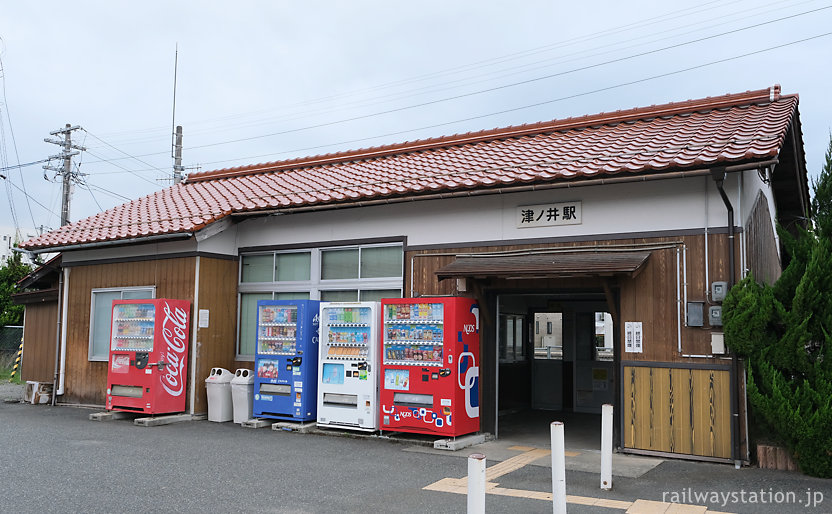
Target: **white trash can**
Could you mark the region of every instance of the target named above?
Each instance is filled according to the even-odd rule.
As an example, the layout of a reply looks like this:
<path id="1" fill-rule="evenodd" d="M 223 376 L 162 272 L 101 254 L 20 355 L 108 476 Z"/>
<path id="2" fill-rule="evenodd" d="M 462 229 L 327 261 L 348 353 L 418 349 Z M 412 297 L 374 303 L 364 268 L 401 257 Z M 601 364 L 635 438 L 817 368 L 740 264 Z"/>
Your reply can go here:
<path id="1" fill-rule="evenodd" d="M 253 418 L 253 386 L 254 380 L 253 371 L 249 369 L 241 368 L 236 370 L 234 378 L 231 381 L 231 386 L 233 405 L 233 422 L 239 424 Z"/>
<path id="2" fill-rule="evenodd" d="M 208 420 L 216 422 L 224 422 L 233 420 L 232 410 L 231 381 L 234 377 L 232 373 L 226 369 L 222 368 L 212 368 L 209 377 L 205 380 L 208 404 Z"/>

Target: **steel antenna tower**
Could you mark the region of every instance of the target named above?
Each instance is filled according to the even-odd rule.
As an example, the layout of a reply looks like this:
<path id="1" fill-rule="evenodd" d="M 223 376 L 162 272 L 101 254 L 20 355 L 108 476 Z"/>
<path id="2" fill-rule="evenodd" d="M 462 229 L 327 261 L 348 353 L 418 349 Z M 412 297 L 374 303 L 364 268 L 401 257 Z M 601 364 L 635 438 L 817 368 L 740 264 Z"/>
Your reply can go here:
<path id="1" fill-rule="evenodd" d="M 72 171 L 72 156 L 78 155 L 80 151 L 85 151 L 86 148 L 72 143 L 71 138 L 71 133 L 81 128 L 79 125 L 72 126 L 66 123 L 65 128 L 49 132 L 54 136 L 63 135 L 64 139 L 44 138 L 45 142 L 63 147 L 60 154 L 49 157 L 50 161 L 54 159 L 63 159 L 63 166 L 59 168 L 48 164 L 43 166 L 43 169 L 53 171 L 62 177 L 62 195 L 61 226 L 69 225 L 69 219 L 71 188 L 73 181 L 78 181 L 79 173 Z"/>

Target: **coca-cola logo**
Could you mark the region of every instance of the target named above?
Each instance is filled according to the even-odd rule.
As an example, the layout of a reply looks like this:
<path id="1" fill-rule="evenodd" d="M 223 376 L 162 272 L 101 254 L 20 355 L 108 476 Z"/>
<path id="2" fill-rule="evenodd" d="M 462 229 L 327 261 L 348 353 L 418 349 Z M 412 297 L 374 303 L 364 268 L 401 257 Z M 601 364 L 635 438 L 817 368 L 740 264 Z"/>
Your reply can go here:
<path id="1" fill-rule="evenodd" d="M 184 382 L 183 369 L 186 356 L 185 352 L 187 344 L 187 327 L 188 315 L 185 310 L 177 307 L 172 310 L 169 304 L 165 302 L 163 310 L 165 315 L 162 325 L 162 337 L 167 347 L 166 352 L 166 373 L 162 378 L 162 386 L 171 396 L 180 396 L 184 390 Z"/>

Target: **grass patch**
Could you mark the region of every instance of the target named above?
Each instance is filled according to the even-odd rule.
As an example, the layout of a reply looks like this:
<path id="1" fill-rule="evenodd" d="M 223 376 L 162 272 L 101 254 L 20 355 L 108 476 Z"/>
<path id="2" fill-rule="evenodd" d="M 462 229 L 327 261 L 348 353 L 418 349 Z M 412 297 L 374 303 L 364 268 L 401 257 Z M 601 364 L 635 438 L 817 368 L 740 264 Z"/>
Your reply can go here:
<path id="1" fill-rule="evenodd" d="M 11 369 L 0 369 L 0 381 L 5 382 L 9 382 L 11 377 L 12 371 Z M 22 384 L 20 369 L 19 368 L 15 374 L 14 378 L 11 379 L 11 383 Z"/>

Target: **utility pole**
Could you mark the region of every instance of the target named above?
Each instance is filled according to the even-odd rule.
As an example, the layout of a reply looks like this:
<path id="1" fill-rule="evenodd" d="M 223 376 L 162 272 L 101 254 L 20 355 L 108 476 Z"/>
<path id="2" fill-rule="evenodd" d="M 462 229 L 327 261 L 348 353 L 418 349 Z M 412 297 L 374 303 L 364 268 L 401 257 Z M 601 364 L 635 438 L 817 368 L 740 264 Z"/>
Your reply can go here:
<path id="1" fill-rule="evenodd" d="M 44 141 L 51 144 L 55 144 L 62 147 L 60 154 L 49 157 L 50 161 L 53 159 L 63 159 L 63 164 L 62 168 L 55 167 L 48 164 L 43 166 L 43 169 L 53 171 L 62 176 L 62 195 L 61 226 L 69 225 L 69 216 L 71 189 L 72 181 L 78 181 L 78 174 L 72 171 L 72 156 L 79 154 L 79 151 L 86 151 L 84 147 L 72 144 L 71 137 L 72 132 L 81 128 L 79 125 L 72 126 L 66 123 L 65 128 L 50 132 L 52 136 L 64 135 L 63 141 L 51 138 L 44 138 Z"/>
<path id="2" fill-rule="evenodd" d="M 186 169 L 182 165 L 182 143 L 183 133 L 182 126 L 176 126 L 175 139 L 174 165 L 173 170 L 173 180 L 174 184 L 178 184 L 182 181 L 184 169 Z"/>

